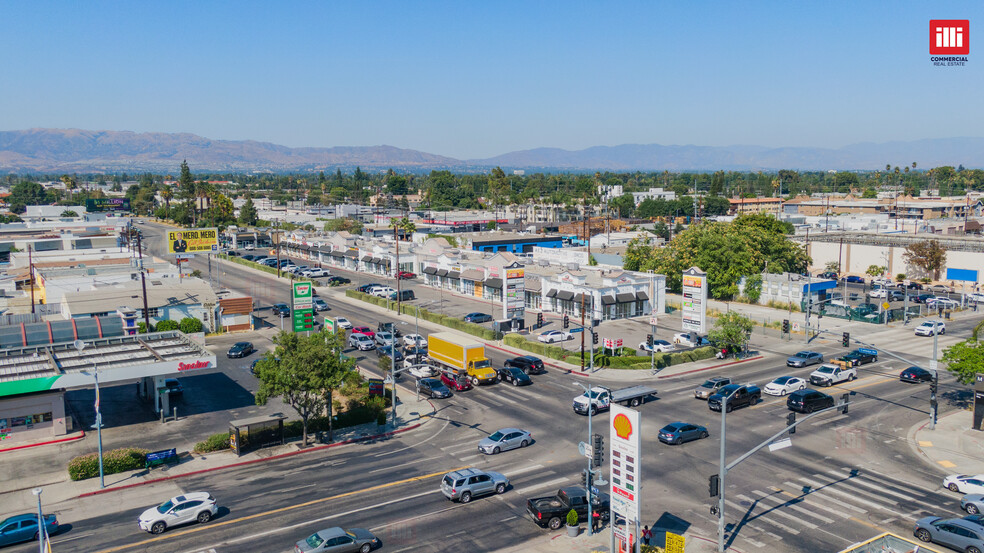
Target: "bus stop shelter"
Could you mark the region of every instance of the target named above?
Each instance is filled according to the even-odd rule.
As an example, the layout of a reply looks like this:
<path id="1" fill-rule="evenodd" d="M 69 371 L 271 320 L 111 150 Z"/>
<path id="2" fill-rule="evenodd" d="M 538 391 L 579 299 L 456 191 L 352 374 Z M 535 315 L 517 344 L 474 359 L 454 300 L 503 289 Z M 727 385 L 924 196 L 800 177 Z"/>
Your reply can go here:
<path id="1" fill-rule="evenodd" d="M 284 433 L 284 421 L 286 417 L 278 413 L 272 415 L 262 416 L 230 421 L 230 448 L 238 455 L 266 447 L 285 444 Z"/>

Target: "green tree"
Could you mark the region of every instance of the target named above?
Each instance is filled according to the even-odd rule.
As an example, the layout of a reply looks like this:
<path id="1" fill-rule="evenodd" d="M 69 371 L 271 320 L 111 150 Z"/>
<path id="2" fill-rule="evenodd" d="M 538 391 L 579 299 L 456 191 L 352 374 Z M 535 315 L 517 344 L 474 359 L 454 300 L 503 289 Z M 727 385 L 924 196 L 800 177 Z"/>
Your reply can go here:
<path id="1" fill-rule="evenodd" d="M 239 224 L 246 226 L 255 226 L 258 220 L 258 214 L 254 204 L 250 196 L 247 195 L 245 202 L 240 209 L 238 220 Z"/>
<path id="2" fill-rule="evenodd" d="M 980 342 L 975 339 L 970 339 L 958 343 L 945 349 L 943 353 L 942 362 L 947 365 L 950 373 L 954 375 L 959 382 L 966 385 L 974 384 L 976 374 L 984 371 L 984 343 Z"/>
<path id="3" fill-rule="evenodd" d="M 878 277 L 884 274 L 889 269 L 885 266 L 875 265 L 874 264 L 867 267 L 866 274 L 872 277 Z"/>
<path id="4" fill-rule="evenodd" d="M 763 282 L 763 277 L 759 274 L 747 276 L 744 288 L 744 295 L 750 303 L 758 303 L 761 293 Z"/>
<path id="5" fill-rule="evenodd" d="M 744 351 L 749 340 L 754 325 L 753 321 L 749 318 L 736 311 L 730 311 L 719 316 L 715 322 L 714 326 L 708 335 L 709 339 L 717 344 L 726 348 L 730 351 Z"/>
<path id="6" fill-rule="evenodd" d="M 179 324 L 179 330 L 186 334 L 190 334 L 202 332 L 204 327 L 202 321 L 196 318 L 190 317 L 184 317 Z"/>
<path id="7" fill-rule="evenodd" d="M 180 326 L 179 322 L 169 319 L 160 321 L 156 326 L 156 331 L 161 332 L 167 331 L 178 330 Z"/>
<path id="8" fill-rule="evenodd" d="M 13 186 L 7 199 L 12 213 L 18 214 L 25 213 L 27 205 L 46 205 L 51 204 L 54 200 L 54 195 L 40 184 L 36 182 L 24 180 Z"/>
<path id="9" fill-rule="evenodd" d="M 257 405 L 265 405 L 270 398 L 278 397 L 297 412 L 302 422 L 302 444 L 307 445 L 308 425 L 310 417 L 324 413 L 330 405 L 333 392 L 340 387 L 346 375 L 352 371 L 354 360 L 340 356 L 343 345 L 341 335 L 327 332 L 315 333 L 309 336 L 283 330 L 273 338 L 275 349 L 264 356 L 255 367 L 256 376 L 259 381 L 259 388 L 255 395 Z"/>
<path id="10" fill-rule="evenodd" d="M 870 187 L 866 188 L 865 188 L 862 194 L 862 198 L 867 199 L 872 199 L 877 197 L 877 193 L 875 189 Z"/>
<path id="11" fill-rule="evenodd" d="M 624 194 L 609 201 L 610 208 L 614 208 L 619 217 L 627 218 L 632 216 L 636 208 L 632 194 Z"/>
<path id="12" fill-rule="evenodd" d="M 652 232 L 657 236 L 667 241 L 670 239 L 670 232 L 668 227 L 665 223 L 661 222 L 655 222 Z"/>
<path id="13" fill-rule="evenodd" d="M 933 280 L 939 280 L 941 271 L 946 262 L 947 255 L 946 250 L 938 240 L 924 240 L 924 241 L 913 243 L 906 247 L 903 258 L 907 264 L 913 265 L 923 270 L 925 273 L 933 275 Z"/>
<path id="14" fill-rule="evenodd" d="M 825 264 L 825 271 L 827 272 L 838 273 L 840 270 L 840 263 L 836 261 L 830 261 Z"/>
<path id="15" fill-rule="evenodd" d="M 328 232 L 335 232 L 346 231 L 355 234 L 361 234 L 363 229 L 363 225 L 361 222 L 348 218 L 337 218 L 327 220 L 324 224 L 324 230 Z"/>

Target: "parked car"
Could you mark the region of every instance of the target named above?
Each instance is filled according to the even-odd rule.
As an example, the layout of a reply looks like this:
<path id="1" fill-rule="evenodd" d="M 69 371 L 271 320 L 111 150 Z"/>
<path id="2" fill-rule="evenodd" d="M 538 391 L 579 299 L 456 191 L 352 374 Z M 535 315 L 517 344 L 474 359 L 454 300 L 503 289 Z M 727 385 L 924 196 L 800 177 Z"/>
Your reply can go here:
<path id="1" fill-rule="evenodd" d="M 841 278 L 842 281 L 849 283 L 857 283 L 862 284 L 866 281 L 863 277 L 854 275 L 848 275 Z"/>
<path id="2" fill-rule="evenodd" d="M 335 322 L 338 327 L 342 329 L 353 329 L 353 325 L 347 318 L 343 317 L 336 317 Z"/>
<path id="3" fill-rule="evenodd" d="M 513 367 L 505 367 L 497 369 L 498 376 L 501 381 L 508 382 L 515 386 L 528 385 L 532 384 L 532 380 L 523 370 Z"/>
<path id="4" fill-rule="evenodd" d="M 37 537 L 39 532 L 38 517 L 36 513 L 32 514 L 27 514 L 15 515 L 7 518 L 0 522 L 0 545 L 9 545 L 27 541 L 37 541 Z M 44 515 L 45 529 L 49 536 L 55 534 L 59 529 L 56 515 L 52 514 Z"/>
<path id="5" fill-rule="evenodd" d="M 919 303 L 924 304 L 929 300 L 935 298 L 935 296 L 931 294 L 920 294 L 916 295 L 910 296 L 910 300 L 915 303 Z"/>
<path id="6" fill-rule="evenodd" d="M 394 288 L 387 286 L 378 286 L 373 288 L 370 292 L 371 295 L 383 298 L 388 298 L 390 295 L 395 294 L 396 290 Z"/>
<path id="7" fill-rule="evenodd" d="M 396 301 L 396 300 L 403 301 L 411 301 L 416 299 L 415 294 L 413 290 L 408 290 L 404 289 L 399 291 L 400 292 L 394 291 L 388 295 L 388 299 Z"/>
<path id="8" fill-rule="evenodd" d="M 917 326 L 914 332 L 916 336 L 932 336 L 936 333 L 943 335 L 946 331 L 945 323 L 941 321 L 925 321 L 918 326 Z"/>
<path id="9" fill-rule="evenodd" d="M 326 278 L 325 282 L 330 286 L 335 286 L 352 283 L 350 279 L 335 275 L 331 275 Z"/>
<path id="10" fill-rule="evenodd" d="M 923 290 L 924 286 L 920 283 L 913 281 L 906 284 L 904 282 L 896 283 L 896 287 L 901 289 L 916 290 Z"/>
<path id="11" fill-rule="evenodd" d="M 272 312 L 282 318 L 288 317 L 290 314 L 290 308 L 287 304 L 283 303 L 277 303 L 272 306 Z"/>
<path id="12" fill-rule="evenodd" d="M 442 383 L 443 383 L 449 388 L 455 391 L 462 391 L 472 389 L 472 383 L 470 379 L 465 376 L 456 374 L 449 371 L 442 371 L 439 377 Z"/>
<path id="13" fill-rule="evenodd" d="M 835 406 L 834 398 L 817 390 L 806 389 L 794 391 L 787 397 L 787 409 L 803 413 L 808 413 Z"/>
<path id="14" fill-rule="evenodd" d="M 164 382 L 164 386 L 167 392 L 171 398 L 177 399 L 183 397 L 183 386 L 180 381 L 176 378 L 166 378 Z"/>
<path id="15" fill-rule="evenodd" d="M 943 284 L 936 284 L 928 286 L 927 290 L 936 293 L 948 294 L 953 292 L 952 288 Z"/>
<path id="16" fill-rule="evenodd" d="M 928 308 L 933 309 L 938 309 L 942 308 L 947 309 L 953 309 L 959 306 L 959 302 L 944 296 L 937 296 L 924 301 Z"/>
<path id="17" fill-rule="evenodd" d="M 887 289 L 882 288 L 873 290 L 868 294 L 872 298 L 888 298 L 889 294 Z"/>
<path id="18" fill-rule="evenodd" d="M 828 271 L 826 272 L 821 272 L 817 274 L 817 277 L 820 278 L 832 280 L 836 280 L 838 278 L 838 274 L 836 272 Z"/>
<path id="19" fill-rule="evenodd" d="M 326 301 L 320 298 L 315 298 L 313 301 L 313 307 L 316 312 L 321 312 L 330 310 L 329 306 Z"/>
<path id="20" fill-rule="evenodd" d="M 675 351 L 676 347 L 671 343 L 665 340 L 653 340 L 653 344 L 651 348 L 645 341 L 639 344 L 638 349 L 648 352 L 654 352 L 661 353 Z"/>
<path id="21" fill-rule="evenodd" d="M 951 475 L 944 478 L 943 482 L 943 486 L 953 492 L 958 492 L 966 494 L 971 493 L 979 494 L 984 493 L 984 474 L 976 475 Z"/>
<path id="22" fill-rule="evenodd" d="M 414 273 L 406 271 L 399 271 L 396 278 L 399 279 L 413 279 L 417 276 Z"/>
<path id="23" fill-rule="evenodd" d="M 255 257 L 253 254 L 245 254 L 240 257 L 244 260 L 251 261 L 252 261 L 256 258 Z"/>
<path id="24" fill-rule="evenodd" d="M 676 333 L 673 338 L 673 343 L 687 347 L 694 347 L 711 345 L 710 341 L 705 337 L 701 337 L 693 333 Z"/>
<path id="25" fill-rule="evenodd" d="M 375 332 L 370 329 L 369 327 L 365 326 L 361 326 L 357 327 L 352 327 L 352 334 L 363 334 L 367 336 L 372 339 L 375 335 Z"/>
<path id="26" fill-rule="evenodd" d="M 347 338 L 347 345 L 362 351 L 367 351 L 375 349 L 375 344 L 373 340 L 365 334 L 353 333 Z"/>
<path id="27" fill-rule="evenodd" d="M 478 445 L 478 450 L 482 453 L 495 455 L 503 451 L 507 451 L 512 449 L 523 448 L 533 443 L 533 438 L 530 432 L 516 428 L 504 428 L 496 431 L 480 441 Z"/>
<path id="28" fill-rule="evenodd" d="M 247 356 L 254 352 L 255 349 L 252 343 L 243 341 L 245 342 L 237 342 L 231 347 L 227 353 L 227 358 L 242 358 Z"/>
<path id="29" fill-rule="evenodd" d="M 927 370 L 917 366 L 911 366 L 901 371 L 899 378 L 901 382 L 914 383 L 931 382 L 933 379 L 933 374 Z"/>
<path id="30" fill-rule="evenodd" d="M 905 301 L 906 294 L 903 290 L 888 289 L 888 301 Z"/>
<path id="31" fill-rule="evenodd" d="M 426 348 L 427 342 L 425 337 L 421 335 L 417 334 L 407 334 L 402 337 L 403 343 L 407 346 L 417 347 L 422 348 Z"/>
<path id="32" fill-rule="evenodd" d="M 504 362 L 504 366 L 509 367 L 515 367 L 521 369 L 528 374 L 538 374 L 546 372 L 543 361 L 536 357 L 527 355 L 510 359 Z"/>
<path id="33" fill-rule="evenodd" d="M 914 535 L 920 540 L 927 543 L 938 543 L 966 553 L 978 553 L 984 550 L 984 525 L 958 518 L 946 519 L 939 517 L 931 516 L 919 519 L 915 524 Z"/>
<path id="34" fill-rule="evenodd" d="M 305 270 L 301 271 L 301 275 L 305 277 L 312 278 L 321 278 L 329 276 L 329 272 L 322 268 L 310 268 Z"/>
<path id="35" fill-rule="evenodd" d="M 243 251 L 244 250 L 249 251 L 253 251 L 255 248 L 254 244 L 251 243 L 247 243 L 242 246 Z"/>
<path id="36" fill-rule="evenodd" d="M 694 424 L 681 422 L 675 422 L 667 425 L 660 429 L 658 436 L 658 441 L 672 445 L 676 445 L 691 441 L 707 438 L 709 434 L 706 427 Z"/>
<path id="37" fill-rule="evenodd" d="M 368 553 L 378 546 L 380 542 L 376 536 L 366 529 L 356 528 L 345 530 L 339 527 L 335 527 L 319 531 L 306 538 L 295 543 L 293 553 L 348 553 L 353 552 Z"/>
<path id="38" fill-rule="evenodd" d="M 441 480 L 441 491 L 449 500 L 467 503 L 474 497 L 491 494 L 503 494 L 509 486 L 509 480 L 501 473 L 471 468 L 467 468 L 448 473 Z"/>
<path id="39" fill-rule="evenodd" d="M 378 283 L 369 283 L 371 284 L 360 285 L 356 290 L 360 292 L 369 294 L 373 288 L 384 286 Z"/>
<path id="40" fill-rule="evenodd" d="M 807 382 L 802 378 L 791 376 L 782 376 L 775 379 L 763 388 L 764 393 L 775 396 L 784 396 L 789 393 L 799 390 L 805 390 Z"/>
<path id="41" fill-rule="evenodd" d="M 984 303 L 984 293 L 973 293 L 968 296 L 968 302 L 970 303 L 977 304 Z"/>
<path id="42" fill-rule="evenodd" d="M 192 492 L 169 499 L 157 506 L 145 510 L 138 518 L 138 524 L 139 528 L 153 534 L 159 534 L 171 527 L 192 522 L 207 523 L 218 511 L 215 499 L 207 492 Z"/>
<path id="43" fill-rule="evenodd" d="M 452 392 L 440 379 L 434 378 L 422 378 L 417 381 L 416 386 L 417 392 L 423 396 L 436 399 L 443 398 L 447 398 L 452 396 Z"/>
<path id="44" fill-rule="evenodd" d="M 538 335 L 537 340 L 543 343 L 551 343 L 573 339 L 573 336 L 570 332 L 561 330 L 549 330 Z"/>
<path id="45" fill-rule="evenodd" d="M 491 315 L 484 313 L 476 312 L 465 315 L 463 319 L 465 322 L 469 322 L 479 324 L 492 321 L 493 319 Z"/>
<path id="46" fill-rule="evenodd" d="M 800 368 L 814 364 L 822 363 L 824 359 L 821 353 L 810 351 L 800 351 L 786 360 L 786 365 L 792 367 Z"/>

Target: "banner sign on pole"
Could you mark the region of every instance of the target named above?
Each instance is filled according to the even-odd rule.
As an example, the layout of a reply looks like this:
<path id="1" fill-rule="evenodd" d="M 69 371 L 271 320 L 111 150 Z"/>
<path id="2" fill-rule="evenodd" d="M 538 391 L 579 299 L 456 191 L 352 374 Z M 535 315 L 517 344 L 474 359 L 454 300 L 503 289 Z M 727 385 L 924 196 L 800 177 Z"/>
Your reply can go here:
<path id="1" fill-rule="evenodd" d="M 619 525 L 614 522 L 619 514 L 627 523 L 629 540 L 625 540 L 624 534 L 618 547 L 634 541 L 635 525 L 640 516 L 641 471 L 640 447 L 641 435 L 640 412 L 618 405 L 611 405 L 609 428 L 610 434 L 609 441 L 611 453 L 609 457 L 609 469 L 611 477 L 610 488 L 610 504 L 613 512 L 610 518 L 617 535 Z"/>
<path id="2" fill-rule="evenodd" d="M 682 329 L 686 331 L 692 331 L 702 335 L 706 334 L 706 313 L 708 294 L 707 275 L 695 266 L 683 272 L 682 279 L 683 306 L 682 311 Z"/>
<path id="3" fill-rule="evenodd" d="M 168 231 L 167 240 L 168 254 L 179 254 L 197 252 L 218 252 L 218 234 L 216 228 L 203 228 L 201 229 L 184 229 Z"/>

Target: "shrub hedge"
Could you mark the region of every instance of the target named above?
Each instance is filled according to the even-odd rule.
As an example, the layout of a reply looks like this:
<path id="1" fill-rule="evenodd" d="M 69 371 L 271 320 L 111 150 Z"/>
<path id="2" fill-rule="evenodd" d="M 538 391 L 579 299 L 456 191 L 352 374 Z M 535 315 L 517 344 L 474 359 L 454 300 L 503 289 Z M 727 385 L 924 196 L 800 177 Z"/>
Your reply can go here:
<path id="1" fill-rule="evenodd" d="M 211 435 L 203 441 L 196 444 L 193 449 L 193 452 L 199 454 L 213 452 L 230 448 L 229 435 L 228 431 Z"/>
<path id="2" fill-rule="evenodd" d="M 477 324 L 468 322 L 452 317 L 429 311 L 425 309 L 420 309 L 419 318 L 457 330 L 488 340 L 499 340 L 503 338 L 503 334 Z M 346 296 L 379 306 L 396 312 L 397 301 L 378 297 L 363 293 L 352 289 L 346 290 Z M 413 315 L 418 314 L 418 310 L 415 305 L 402 302 L 401 313 L 407 315 Z"/>
<path id="3" fill-rule="evenodd" d="M 150 450 L 135 448 L 121 448 L 105 452 L 103 458 L 104 475 L 113 474 L 132 470 L 143 469 L 145 465 L 147 455 Z M 77 481 L 99 476 L 99 460 L 97 452 L 72 458 L 68 465 L 70 480 Z"/>
<path id="4" fill-rule="evenodd" d="M 559 347 L 528 340 L 519 334 L 510 334 L 505 336 L 504 341 L 506 345 L 546 357 L 572 363 L 580 363 L 580 353 L 567 351 Z M 650 369 L 652 361 L 650 355 L 612 356 L 595 352 L 595 366 L 633 370 Z M 656 353 L 655 358 L 655 367 L 660 368 L 710 358 L 714 356 L 716 352 L 715 348 L 708 346 L 688 351 L 673 353 Z"/>

